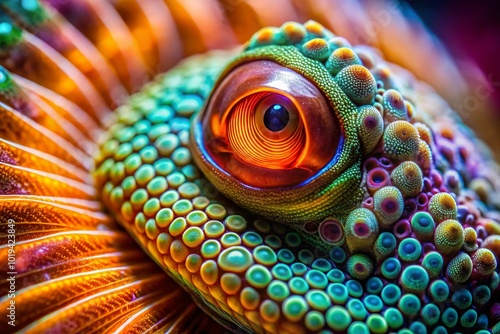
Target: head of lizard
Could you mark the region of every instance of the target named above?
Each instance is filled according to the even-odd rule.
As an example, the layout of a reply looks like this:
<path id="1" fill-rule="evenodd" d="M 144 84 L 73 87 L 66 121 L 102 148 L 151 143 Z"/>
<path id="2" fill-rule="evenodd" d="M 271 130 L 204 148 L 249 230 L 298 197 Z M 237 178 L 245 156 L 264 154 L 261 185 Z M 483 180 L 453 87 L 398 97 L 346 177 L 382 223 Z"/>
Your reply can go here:
<path id="1" fill-rule="evenodd" d="M 410 73 L 385 61 L 375 49 L 353 45 L 313 21 L 302 24 L 290 22 L 280 27 L 262 29 L 238 52 L 214 52 L 189 59 L 148 85 L 118 110 L 116 122 L 110 126 L 96 158 L 95 178 L 103 201 L 146 252 L 208 311 L 229 328 L 251 332 L 318 332 L 381 333 L 398 330 L 418 332 L 431 327 L 438 334 L 454 327 L 458 330 L 498 328 L 500 306 L 494 302 L 499 282 L 496 259 L 500 254 L 500 226 L 497 222 L 496 166 L 484 152 L 477 149 L 477 140 L 439 96 Z"/>

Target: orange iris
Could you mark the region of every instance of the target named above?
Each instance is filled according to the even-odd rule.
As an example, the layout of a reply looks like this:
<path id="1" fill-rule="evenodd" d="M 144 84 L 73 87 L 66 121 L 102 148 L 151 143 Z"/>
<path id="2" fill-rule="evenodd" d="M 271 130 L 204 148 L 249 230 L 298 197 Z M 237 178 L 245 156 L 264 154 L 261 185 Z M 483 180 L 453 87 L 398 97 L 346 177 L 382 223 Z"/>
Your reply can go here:
<path id="1" fill-rule="evenodd" d="M 342 132 L 337 118 L 324 96 L 313 83 L 298 73 L 271 61 L 262 60 L 246 63 L 231 70 L 217 86 L 200 117 L 203 133 L 198 144 L 202 148 L 201 153 L 211 159 L 200 159 L 200 163 L 205 164 L 213 171 L 219 169 L 225 175 L 253 188 L 279 188 L 296 186 L 310 179 L 324 167 L 333 160 L 342 137 Z"/>
<path id="2" fill-rule="evenodd" d="M 238 102 L 233 109 L 229 121 L 227 134 L 230 145 L 236 157 L 245 162 L 272 169 L 290 168 L 299 163 L 306 141 L 306 133 L 297 111 L 292 101 L 285 97 L 274 93 L 260 92 L 251 95 Z M 268 110 L 272 111 L 273 106 L 281 106 L 288 114 L 290 119 L 284 125 L 283 129 L 276 131 L 268 128 L 265 123 L 265 115 Z"/>

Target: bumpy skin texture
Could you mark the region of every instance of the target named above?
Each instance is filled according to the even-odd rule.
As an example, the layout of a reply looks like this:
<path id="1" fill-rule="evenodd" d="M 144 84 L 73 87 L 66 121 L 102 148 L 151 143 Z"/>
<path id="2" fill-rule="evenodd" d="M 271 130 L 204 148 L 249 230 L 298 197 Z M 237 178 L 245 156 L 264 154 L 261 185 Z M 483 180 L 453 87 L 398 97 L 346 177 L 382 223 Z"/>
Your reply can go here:
<path id="1" fill-rule="evenodd" d="M 264 29 L 255 35 L 240 54 L 209 54 L 188 61 L 144 88 L 113 116 L 109 112 L 151 77 L 188 55 L 242 41 L 241 26 L 252 26 L 252 22 L 285 22 L 299 15 L 346 24 L 335 31 L 360 33 L 353 21 L 366 25 L 369 13 L 382 13 L 375 3 L 324 1 L 280 1 L 280 10 L 271 16 L 266 2 L 254 1 L 225 1 L 214 1 L 112 0 L 32 1 L 10 0 L 0 2 L 0 65 L 0 106 L 0 271 L 2 332 L 11 301 L 16 300 L 16 327 L 6 325 L 6 331 L 43 332 L 222 332 L 213 319 L 236 331 L 275 332 L 396 332 L 499 331 L 500 311 L 498 300 L 498 177 L 495 166 L 480 145 L 436 94 L 409 74 L 379 58 L 377 50 L 350 44 L 313 22 Z M 256 189 L 245 186 L 207 157 L 219 155 L 203 139 L 209 128 L 196 126 L 214 112 L 209 106 L 222 82 L 241 65 L 273 61 L 315 86 L 330 107 L 318 110 L 323 118 L 341 123 L 341 131 L 326 134 L 342 137 L 331 161 L 307 181 L 286 189 Z M 457 78 L 437 51 L 405 29 L 399 10 L 390 10 L 391 45 L 382 52 L 410 68 L 415 63 L 441 64 L 418 74 L 429 79 L 440 70 L 450 78 Z M 96 138 L 108 116 L 107 137 L 96 155 Z M 102 203 L 143 247 L 142 251 L 126 232 L 104 213 Z M 15 298 L 7 295 L 13 284 L 5 277 L 12 267 L 17 271 Z M 394 58 L 410 40 L 415 52 Z M 188 296 L 192 294 L 211 317 L 201 313 Z M 450 80 L 453 93 L 461 92 L 459 80 Z M 230 19 L 238 33 L 221 23 L 224 16 Z M 146 252 L 165 270 L 153 265 Z M 181 36 L 177 35 L 171 19 L 175 20 Z M 9 264 L 13 249 L 17 263 Z M 91 174 L 94 156 L 98 168 Z M 180 286 L 164 274 L 169 272 Z"/>
<path id="2" fill-rule="evenodd" d="M 500 254 L 496 166 L 485 153 L 476 149 L 476 140 L 435 93 L 401 69 L 394 67 L 366 49 L 357 49 L 313 21 L 303 25 L 289 23 L 279 28 L 266 28 L 255 34 L 240 55 L 212 54 L 188 60 L 147 86 L 120 109 L 96 160 L 95 180 L 103 201 L 149 255 L 177 281 L 199 300 L 199 304 L 230 328 L 253 332 L 336 332 L 359 333 L 412 332 L 485 331 L 500 332 L 497 258 Z M 319 88 L 330 104 L 329 116 L 339 118 L 343 137 L 336 157 L 311 182 L 284 189 L 258 189 L 240 183 L 215 165 L 203 141 L 201 121 L 210 114 L 207 104 L 219 82 L 239 64 L 263 59 L 270 60 L 296 71 Z M 340 48 L 349 48 L 352 52 L 334 52 Z M 381 77 L 379 68 L 386 68 Z"/>

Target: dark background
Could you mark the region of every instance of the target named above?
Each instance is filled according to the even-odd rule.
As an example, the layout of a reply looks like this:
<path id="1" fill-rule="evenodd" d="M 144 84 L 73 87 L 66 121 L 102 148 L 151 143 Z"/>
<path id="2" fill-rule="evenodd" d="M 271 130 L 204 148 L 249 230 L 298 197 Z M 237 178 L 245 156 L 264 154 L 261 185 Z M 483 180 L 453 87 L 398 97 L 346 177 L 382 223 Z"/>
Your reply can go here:
<path id="1" fill-rule="evenodd" d="M 452 55 L 459 58 L 468 58 L 475 62 L 487 77 L 491 76 L 492 80 L 500 83 L 500 1 L 496 0 L 481 1 L 445 0 L 413 0 L 407 2 L 415 10 L 427 26 L 447 47 Z M 500 89 L 496 88 L 490 101 L 500 119 Z"/>
<path id="2" fill-rule="evenodd" d="M 489 83 L 497 83 L 489 86 L 491 93 L 486 100 L 481 101 L 482 107 L 470 117 L 465 118 L 464 122 L 474 129 L 477 135 L 489 145 L 497 161 L 500 161 L 500 1 L 496 0 L 479 1 L 447 0 L 408 0 L 407 3 L 415 10 L 429 30 L 433 32 L 444 44 L 455 60 L 466 59 L 474 63 Z"/>

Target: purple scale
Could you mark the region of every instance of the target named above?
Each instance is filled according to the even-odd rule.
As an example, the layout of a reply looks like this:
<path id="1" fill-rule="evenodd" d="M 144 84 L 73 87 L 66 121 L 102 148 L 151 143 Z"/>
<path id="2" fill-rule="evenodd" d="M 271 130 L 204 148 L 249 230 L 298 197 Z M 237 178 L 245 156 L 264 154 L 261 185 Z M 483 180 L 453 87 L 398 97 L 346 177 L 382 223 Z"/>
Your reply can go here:
<path id="1" fill-rule="evenodd" d="M 380 166 L 379 160 L 377 158 L 371 157 L 366 160 L 363 165 L 363 169 L 368 172 L 369 171 Z"/>
<path id="2" fill-rule="evenodd" d="M 422 244 L 423 253 L 426 254 L 432 251 L 435 251 L 436 249 L 434 244 L 430 242 L 426 242 Z"/>
<path id="3" fill-rule="evenodd" d="M 387 169 L 391 169 L 393 166 L 392 162 L 388 159 L 384 157 L 381 157 L 379 160 L 381 166 Z"/>
<path id="4" fill-rule="evenodd" d="M 473 214 L 469 214 L 466 216 L 465 223 L 465 224 L 470 226 L 474 225 L 476 220 L 474 215 Z"/>
<path id="5" fill-rule="evenodd" d="M 410 216 L 416 212 L 418 207 L 417 202 L 417 200 L 412 198 L 405 201 L 405 204 L 403 214 L 404 216 L 408 217 Z"/>
<path id="6" fill-rule="evenodd" d="M 406 238 L 410 236 L 412 231 L 411 228 L 410 222 L 407 220 L 400 220 L 394 225 L 393 229 L 393 233 L 397 239 L 402 239 Z"/>
<path id="7" fill-rule="evenodd" d="M 393 198 L 387 198 L 383 200 L 381 204 L 381 209 L 386 213 L 391 214 L 396 212 L 399 208 L 399 203 Z"/>
<path id="8" fill-rule="evenodd" d="M 466 218 L 470 213 L 469 208 L 468 210 L 467 206 L 462 205 L 458 205 L 457 208 L 457 219 L 462 225 L 465 224 Z"/>
<path id="9" fill-rule="evenodd" d="M 433 182 L 434 187 L 438 187 L 439 188 L 442 184 L 443 178 L 440 172 L 436 170 L 432 170 L 430 174 L 431 178 Z"/>
<path id="10" fill-rule="evenodd" d="M 366 184 L 369 191 L 373 194 L 379 189 L 388 185 L 390 185 L 390 177 L 388 172 L 384 169 L 380 167 L 378 167 L 373 169 L 368 172 Z"/>
<path id="11" fill-rule="evenodd" d="M 326 220 L 321 223 L 319 229 L 320 236 L 327 242 L 332 243 L 336 243 L 342 240 L 343 236 L 343 231 L 342 226 L 340 222 L 336 220 Z"/>
<path id="12" fill-rule="evenodd" d="M 354 233 L 359 237 L 365 237 L 369 234 L 370 230 L 366 223 L 362 222 L 356 222 L 354 226 Z"/>
<path id="13" fill-rule="evenodd" d="M 426 192 L 428 192 L 432 190 L 433 184 L 432 186 L 432 182 L 428 177 L 424 177 L 423 182 L 424 185 L 423 190 Z"/>
<path id="14" fill-rule="evenodd" d="M 372 210 L 373 208 L 373 204 L 374 206 L 373 198 L 371 197 L 367 197 L 369 198 L 366 198 L 363 202 L 362 206 L 365 208 Z"/>
<path id="15" fill-rule="evenodd" d="M 427 194 L 423 193 L 420 193 L 416 199 L 418 207 L 420 210 L 426 208 L 427 208 L 428 201 L 428 197 Z"/>

